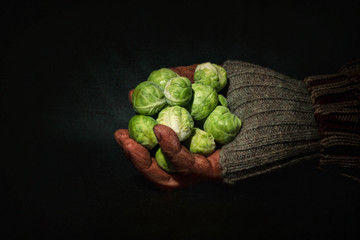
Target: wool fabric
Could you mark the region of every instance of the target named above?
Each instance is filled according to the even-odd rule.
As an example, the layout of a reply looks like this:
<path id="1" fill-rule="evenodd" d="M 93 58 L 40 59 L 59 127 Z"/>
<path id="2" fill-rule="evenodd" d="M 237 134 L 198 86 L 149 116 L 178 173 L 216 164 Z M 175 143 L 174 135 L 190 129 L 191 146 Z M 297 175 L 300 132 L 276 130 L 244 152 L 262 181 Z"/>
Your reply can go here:
<path id="1" fill-rule="evenodd" d="M 246 62 L 234 60 L 227 60 L 223 66 L 226 70 L 229 81 L 227 95 L 230 110 L 242 120 L 242 128 L 234 141 L 222 147 L 220 154 L 220 164 L 222 168 L 222 175 L 225 182 L 234 183 L 240 180 L 270 172 L 305 161 L 318 161 L 320 154 L 320 138 L 311 98 L 304 81 L 298 80 L 277 72 L 271 69 Z"/>
<path id="2" fill-rule="evenodd" d="M 305 80 L 308 90 L 311 94 L 311 99 L 314 106 L 316 120 L 318 124 L 321 140 L 321 154 L 319 164 L 319 168 L 325 170 L 338 173 L 351 178 L 360 182 L 360 60 L 354 60 L 342 66 L 338 72 L 334 74 L 319 75 L 307 77 Z"/>

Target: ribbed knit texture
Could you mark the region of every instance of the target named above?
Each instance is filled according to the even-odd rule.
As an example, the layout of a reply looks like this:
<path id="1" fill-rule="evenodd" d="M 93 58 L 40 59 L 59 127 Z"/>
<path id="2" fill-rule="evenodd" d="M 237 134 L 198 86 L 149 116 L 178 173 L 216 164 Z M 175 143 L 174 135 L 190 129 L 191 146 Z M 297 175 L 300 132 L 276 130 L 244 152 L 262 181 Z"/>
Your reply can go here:
<path id="1" fill-rule="evenodd" d="M 341 67 L 338 73 L 325 75 L 313 76 L 306 78 L 305 82 L 310 93 L 312 101 L 314 105 L 315 113 L 315 117 L 318 123 L 321 139 L 321 155 L 319 167 L 326 170 L 335 171 L 358 181 L 360 181 L 360 59 L 349 63 Z"/>
<path id="2" fill-rule="evenodd" d="M 227 96 L 230 110 L 242 120 L 242 129 L 234 141 L 222 147 L 220 154 L 220 161 L 224 182 L 233 183 L 239 180 L 269 172 L 304 161 L 318 159 L 320 147 L 319 136 L 312 103 L 304 82 L 287 76 L 267 68 L 245 62 L 228 60 L 223 65 L 227 72 L 229 80 L 229 85 Z"/>

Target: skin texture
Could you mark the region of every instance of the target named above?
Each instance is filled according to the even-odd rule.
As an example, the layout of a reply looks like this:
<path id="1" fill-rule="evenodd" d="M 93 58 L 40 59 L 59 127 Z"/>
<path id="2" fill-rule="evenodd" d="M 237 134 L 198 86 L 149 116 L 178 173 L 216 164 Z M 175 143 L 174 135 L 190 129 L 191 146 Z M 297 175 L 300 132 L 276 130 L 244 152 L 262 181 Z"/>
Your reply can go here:
<path id="1" fill-rule="evenodd" d="M 181 144 L 175 132 L 171 128 L 157 123 L 153 129 L 163 153 L 166 157 L 174 166 L 177 172 L 173 174 L 166 173 L 158 165 L 155 159 L 151 156 L 149 151 L 130 137 L 127 129 L 120 129 L 115 132 L 114 135 L 116 141 L 123 150 L 128 159 L 131 161 L 135 168 L 149 180 L 161 189 L 169 191 L 186 187 L 198 183 L 211 180 L 220 181 L 222 180 L 221 171 L 221 167 L 219 163 L 219 157 L 220 149 L 215 151 L 214 153 L 207 157 L 197 154 L 190 153 L 188 149 Z M 180 75 L 188 78 L 193 83 L 193 74 L 197 65 L 195 64 L 190 66 L 171 68 L 174 71 Z M 130 104 L 131 102 L 133 89 L 128 93 Z"/>

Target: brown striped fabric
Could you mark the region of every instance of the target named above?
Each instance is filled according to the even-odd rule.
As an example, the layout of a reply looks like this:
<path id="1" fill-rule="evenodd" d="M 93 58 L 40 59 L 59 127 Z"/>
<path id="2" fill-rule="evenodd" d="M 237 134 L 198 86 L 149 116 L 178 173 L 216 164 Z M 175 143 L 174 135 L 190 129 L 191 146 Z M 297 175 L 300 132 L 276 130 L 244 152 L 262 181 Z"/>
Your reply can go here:
<path id="1" fill-rule="evenodd" d="M 227 72 L 229 81 L 227 96 L 230 110 L 242 120 L 242 129 L 234 141 L 222 147 L 220 154 L 220 162 L 224 181 L 228 183 L 234 183 L 239 180 L 270 172 L 305 161 L 317 161 L 319 158 L 320 144 L 317 126 L 314 116 L 314 112 L 310 97 L 305 85 L 304 81 L 294 79 L 267 68 L 245 62 L 228 60 L 223 65 Z"/>
<path id="2" fill-rule="evenodd" d="M 319 165 L 321 169 L 338 172 L 355 180 L 360 181 L 360 60 L 356 60 L 342 66 L 338 73 L 325 75 L 311 76 L 305 79 L 306 84 L 314 106 L 316 120 L 318 124 L 321 141 L 321 155 Z"/>

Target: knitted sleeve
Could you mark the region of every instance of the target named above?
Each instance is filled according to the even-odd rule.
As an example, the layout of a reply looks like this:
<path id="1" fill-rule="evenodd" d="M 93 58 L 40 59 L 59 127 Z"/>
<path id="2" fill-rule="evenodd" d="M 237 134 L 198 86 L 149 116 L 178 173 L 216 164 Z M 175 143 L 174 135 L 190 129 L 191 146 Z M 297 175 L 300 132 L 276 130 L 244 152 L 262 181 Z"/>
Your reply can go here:
<path id="1" fill-rule="evenodd" d="M 314 116 L 314 112 L 310 96 L 303 81 L 294 79 L 267 68 L 241 61 L 228 60 L 223 65 L 227 72 L 229 80 L 229 85 L 227 96 L 230 110 L 242 120 L 242 129 L 234 141 L 222 147 L 220 154 L 220 161 L 224 182 L 233 183 L 239 180 L 269 172 L 308 160 L 319 160 L 320 145 L 318 129 Z"/>
<path id="2" fill-rule="evenodd" d="M 318 122 L 321 141 L 321 153 L 319 167 L 321 169 L 340 174 L 351 178 L 360 182 L 360 60 L 356 60 L 346 64 L 339 69 L 338 73 L 325 75 L 311 76 L 305 79 L 308 90 L 311 94 L 311 98 L 314 105 L 316 122 Z"/>

